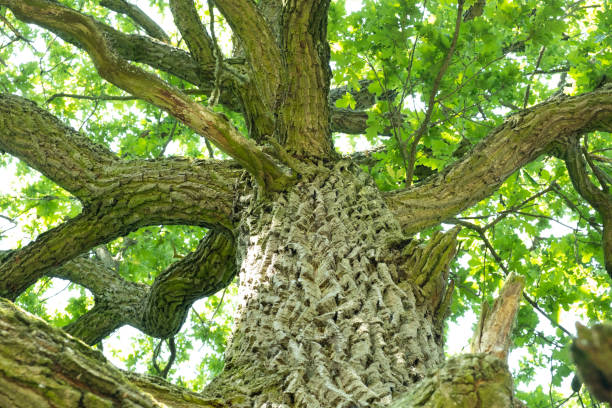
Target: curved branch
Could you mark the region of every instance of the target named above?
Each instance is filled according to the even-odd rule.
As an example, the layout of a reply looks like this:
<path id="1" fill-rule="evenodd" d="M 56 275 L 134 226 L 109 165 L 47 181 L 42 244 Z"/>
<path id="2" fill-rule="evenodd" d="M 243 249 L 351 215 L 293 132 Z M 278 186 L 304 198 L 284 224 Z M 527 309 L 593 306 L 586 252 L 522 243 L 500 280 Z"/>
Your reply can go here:
<path id="1" fill-rule="evenodd" d="M 194 301 L 200 298 L 212 295 L 230 284 L 237 272 L 235 260 L 235 242 L 229 233 L 211 231 L 200 243 L 196 250 L 172 265 L 158 276 L 151 287 L 142 318 L 144 332 L 161 338 L 166 338 L 178 332 L 185 320 L 189 310 Z"/>
<path id="2" fill-rule="evenodd" d="M 180 158 L 166 158 L 153 161 L 139 160 L 119 162 L 94 175 L 95 181 L 88 187 L 95 199 L 86 203 L 82 214 L 42 234 L 33 242 L 4 259 L 0 267 L 0 296 L 14 299 L 51 268 L 56 267 L 94 247 L 147 225 L 164 224 L 180 224 L 204 226 L 223 226 L 230 229 L 232 225 L 231 216 L 235 194 L 234 183 L 243 172 L 230 162 L 218 161 L 196 161 Z M 64 166 L 71 166 L 75 158 L 71 156 Z"/>
<path id="3" fill-rule="evenodd" d="M 95 307 L 64 328 L 67 332 L 89 344 L 95 344 L 123 325 L 128 324 L 153 337 L 160 338 L 167 338 L 177 333 L 182 326 L 192 305 L 196 300 L 213 294 L 230 284 L 237 272 L 235 261 L 235 244 L 233 238 L 226 232 L 211 231 L 200 243 L 197 249 L 159 274 L 151 286 L 127 281 L 96 258 L 81 256 L 49 272 L 48 275 L 70 280 L 87 288 L 95 295 Z"/>
<path id="4" fill-rule="evenodd" d="M 147 217 L 152 222 L 171 224 L 206 225 L 221 225 L 229 228 L 234 196 L 234 186 L 242 171 L 233 161 L 193 160 L 179 157 L 163 158 L 154 161 L 144 160 L 121 160 L 105 147 L 92 142 L 29 100 L 16 96 L 0 94 L 0 149 L 18 158 L 82 200 L 87 211 L 95 213 L 106 207 L 112 207 L 113 214 L 124 217 L 129 216 L 123 207 L 133 211 L 132 222 L 140 222 Z"/>
<path id="5" fill-rule="evenodd" d="M 138 7 L 124 0 L 100 0 L 100 5 L 121 14 L 125 14 L 127 16 L 146 31 L 148 35 L 161 41 L 166 43 L 170 43 L 170 39 L 163 29 Z"/>
<path id="6" fill-rule="evenodd" d="M 119 159 L 107 149 L 94 143 L 71 128 L 63 124 L 56 118 L 27 99 L 12 95 L 0 94 L 0 149 L 18 158 L 40 172 L 60 186 L 86 203 L 96 197 L 95 185 L 97 177 L 109 166 L 117 163 Z"/>
<path id="7" fill-rule="evenodd" d="M 587 162 L 580 148 L 578 138 L 570 138 L 566 146 L 565 155 L 565 163 L 572 183 L 577 192 L 601 215 L 603 227 L 602 232 L 602 244 L 604 255 L 604 262 L 607 273 L 612 279 L 612 196 L 609 192 L 605 179 L 599 178 L 603 189 L 599 189 L 589 178 L 587 170 Z"/>
<path id="8" fill-rule="evenodd" d="M 491 194 L 515 171 L 539 156 L 551 150 L 555 141 L 568 136 L 596 130 L 612 130 L 612 88 L 603 88 L 593 92 L 571 97 L 555 98 L 512 116 L 490 134 L 462 159 L 431 178 L 406 190 L 391 192 L 386 195 L 386 200 L 407 232 L 414 232 L 443 221 L 476 203 Z"/>
<path id="9" fill-rule="evenodd" d="M 63 32 L 72 37 L 78 39 L 89 54 L 99 74 L 105 79 L 128 92 L 164 109 L 198 133 L 207 137 L 223 151 L 235 159 L 258 180 L 261 185 L 272 190 L 280 189 L 292 179 L 278 164 L 256 146 L 253 141 L 245 138 L 230 122 L 225 116 L 214 112 L 196 103 L 179 90 L 170 85 L 156 76 L 130 64 L 115 53 L 106 37 L 105 33 L 92 18 L 57 3 L 46 0 L 1 0 L 0 4 L 9 7 L 16 16 L 26 22 L 31 22 L 46 28 Z"/>
<path id="10" fill-rule="evenodd" d="M 0 296 L 13 300 L 51 268 L 58 266 L 82 253 L 88 249 L 119 236 L 126 235 L 130 230 L 128 226 L 122 224 L 120 220 L 114 219 L 113 215 L 103 214 L 99 216 L 90 213 L 80 215 L 42 234 L 33 242 L 21 249 L 13 252 L 6 258 L 0 266 Z"/>

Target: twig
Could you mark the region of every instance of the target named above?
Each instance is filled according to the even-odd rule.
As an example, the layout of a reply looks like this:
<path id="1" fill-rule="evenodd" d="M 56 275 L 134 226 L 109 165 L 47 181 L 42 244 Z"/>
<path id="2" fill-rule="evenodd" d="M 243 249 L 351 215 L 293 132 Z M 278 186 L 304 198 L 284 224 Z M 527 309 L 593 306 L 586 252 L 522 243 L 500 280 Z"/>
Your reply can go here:
<path id="1" fill-rule="evenodd" d="M 408 153 L 405 145 L 401 139 L 401 133 L 399 127 L 396 122 L 394 114 L 392 111 L 392 104 L 391 99 L 389 96 L 388 88 L 383 83 L 374 66 L 366 56 L 366 62 L 370 67 L 374 75 L 376 80 L 383 91 L 386 96 L 387 94 L 387 101 L 389 117 L 390 117 L 392 134 L 399 148 L 403 163 L 404 168 L 407 176 L 408 172 Z M 401 101 L 399 105 L 401 108 Z"/>
<path id="2" fill-rule="evenodd" d="M 169 144 L 173 139 L 175 132 L 177 128 L 178 122 L 177 120 L 174 120 L 174 123 L 170 133 L 161 150 L 158 156 L 158 157 L 162 157 L 164 155 L 167 148 Z"/>
<path id="3" fill-rule="evenodd" d="M 214 159 L 214 150 L 209 140 L 205 138 L 204 137 L 205 144 L 208 151 L 209 155 L 211 159 Z"/>
<path id="4" fill-rule="evenodd" d="M 539 53 L 535 68 L 529 79 L 528 83 L 524 97 L 523 106 L 523 110 L 527 107 L 530 94 L 531 84 L 534 78 L 539 67 L 546 48 L 545 46 L 542 46 Z"/>
<path id="5" fill-rule="evenodd" d="M 612 158 L 610 158 L 603 156 L 590 153 L 588 155 L 592 160 L 597 161 L 608 163 L 611 163 L 612 165 Z"/>
<path id="6" fill-rule="evenodd" d="M 586 145 L 582 152 L 587 162 L 593 173 L 599 182 L 601 186 L 602 191 L 608 194 L 609 190 L 609 185 L 612 184 L 612 178 L 603 171 L 597 166 L 594 163 L 587 151 Z"/>
<path id="7" fill-rule="evenodd" d="M 80 132 L 82 128 L 89 120 L 97 110 L 97 109 L 99 105 L 99 100 L 95 100 L 94 102 L 94 106 L 90 113 L 89 114 L 83 121 L 79 127 L 78 130 Z"/>
<path id="8" fill-rule="evenodd" d="M 160 339 L 159 343 L 157 345 L 154 350 L 152 361 L 152 365 L 157 372 L 162 378 L 166 379 L 173 364 L 175 360 L 176 356 L 176 347 L 175 343 L 174 336 L 164 339 Z M 164 341 L 165 340 L 167 341 L 170 353 L 170 357 L 163 370 L 159 367 L 156 360 L 159 355 L 161 350 L 161 346 Z"/>
<path id="9" fill-rule="evenodd" d="M 25 42 L 29 44 L 31 41 L 23 36 L 3 15 L 0 15 L 0 20 L 5 23 L 8 28 L 15 34 L 16 38 Z"/>
<path id="10" fill-rule="evenodd" d="M 577 205 L 572 202 L 571 199 L 564 194 L 559 185 L 554 182 L 551 185 L 552 191 L 562 199 L 567 205 L 571 209 L 578 214 L 579 218 L 585 221 L 599 233 L 602 234 L 602 229 L 601 225 L 594 221 L 594 219 L 590 217 L 585 217 L 580 210 Z"/>
<path id="11" fill-rule="evenodd" d="M 458 0 L 457 14 L 454 32 L 450 48 L 447 52 L 433 84 L 432 90 L 429 97 L 428 106 L 425 116 L 421 125 L 415 134 L 411 147 L 408 165 L 408 171 L 406 175 L 406 187 L 409 187 L 412 183 L 412 178 L 414 174 L 414 166 L 416 159 L 416 152 L 418 144 L 428 128 L 436 102 L 435 98 L 440 86 L 443 77 L 450 64 L 451 59 L 456 47 L 461 25 L 464 0 Z"/>

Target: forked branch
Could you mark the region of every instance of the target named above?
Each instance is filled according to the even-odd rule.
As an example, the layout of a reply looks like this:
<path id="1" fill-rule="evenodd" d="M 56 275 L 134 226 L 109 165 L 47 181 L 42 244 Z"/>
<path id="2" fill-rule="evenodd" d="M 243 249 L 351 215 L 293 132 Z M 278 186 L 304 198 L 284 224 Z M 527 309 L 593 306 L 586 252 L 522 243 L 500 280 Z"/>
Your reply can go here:
<path id="1" fill-rule="evenodd" d="M 280 189 L 290 181 L 291 177 L 274 161 L 257 147 L 254 142 L 245 138 L 230 122 L 225 116 L 214 112 L 193 101 L 178 89 L 170 85 L 157 76 L 130 64 L 115 53 L 105 34 L 94 19 L 69 8 L 48 0 L 0 0 L 0 4 L 9 7 L 17 17 L 27 22 L 31 22 L 54 31 L 60 31 L 71 37 L 78 39 L 90 56 L 99 74 L 105 79 L 128 92 L 164 109 L 198 133 L 208 138 L 227 154 L 234 158 L 266 188 L 272 190 Z"/>
<path id="2" fill-rule="evenodd" d="M 170 0 L 169 4 L 175 23 L 187 45 L 192 56 L 198 63 L 200 72 L 206 64 L 215 64 L 214 51 L 214 45 L 212 40 L 206 31 L 202 23 L 199 15 L 195 7 L 193 0 Z"/>

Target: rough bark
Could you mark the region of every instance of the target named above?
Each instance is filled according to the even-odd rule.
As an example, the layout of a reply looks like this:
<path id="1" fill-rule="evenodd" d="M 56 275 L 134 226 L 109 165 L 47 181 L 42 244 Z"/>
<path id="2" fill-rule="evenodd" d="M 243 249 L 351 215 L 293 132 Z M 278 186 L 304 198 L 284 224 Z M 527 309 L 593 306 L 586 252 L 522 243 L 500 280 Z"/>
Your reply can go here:
<path id="1" fill-rule="evenodd" d="M 612 367 L 610 363 L 612 359 L 612 324 L 608 322 L 601 324 L 597 324 L 590 328 L 577 324 L 577 337 L 574 341 L 571 347 L 572 356 L 576 364 L 578 374 L 581 380 L 598 400 L 612 404 Z"/>
<path id="2" fill-rule="evenodd" d="M 405 238 L 369 176 L 347 162 L 340 162 L 331 168 L 320 166 L 288 192 L 276 196 L 269 203 L 260 203 L 252 196 L 241 210 L 243 215 L 238 232 L 240 270 L 239 307 L 236 328 L 227 352 L 225 370 L 208 388 L 222 398 L 229 398 L 233 406 L 259 406 L 265 403 L 301 407 L 327 407 L 372 406 L 389 403 L 397 395 L 422 378 L 427 369 L 437 366 L 443 359 L 441 322 L 450 297 L 447 291 L 448 264 L 454 255 L 456 230 L 438 235 L 427 245 Z"/>
<path id="3" fill-rule="evenodd" d="M 195 407 L 217 407 L 221 406 L 212 399 L 184 390 L 161 381 L 131 374 L 124 374 L 107 362 L 101 353 L 88 347 L 83 343 L 69 336 L 61 330 L 50 326 L 41 320 L 28 314 L 11 303 L 0 298 L 0 406 L 15 408 L 31 408 L 82 407 L 86 408 L 111 407 L 131 407 L 135 408 L 172 407 L 180 408 Z M 138 387 L 127 380 L 128 376 Z M 162 397 L 157 400 L 152 395 Z"/>
<path id="4" fill-rule="evenodd" d="M 508 408 L 513 407 L 515 403 L 512 396 L 513 390 L 513 381 L 507 366 L 503 361 L 491 355 L 485 354 L 467 354 L 450 358 L 442 367 L 431 374 L 411 392 L 392 403 L 389 408 L 411 408 L 426 407 L 430 408 L 447 407 L 501 408 Z"/>

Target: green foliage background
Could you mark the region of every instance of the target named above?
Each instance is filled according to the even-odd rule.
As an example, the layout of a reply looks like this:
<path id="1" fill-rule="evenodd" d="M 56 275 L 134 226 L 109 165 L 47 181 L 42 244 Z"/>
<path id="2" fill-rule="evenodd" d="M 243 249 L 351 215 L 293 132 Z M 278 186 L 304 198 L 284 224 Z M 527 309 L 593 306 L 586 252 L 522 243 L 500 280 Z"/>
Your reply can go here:
<path id="1" fill-rule="evenodd" d="M 562 162 L 554 157 L 543 157 L 512 175 L 496 193 L 459 216 L 459 221 L 477 228 L 462 228 L 460 250 L 450 274 L 456 285 L 450 321 L 463 321 L 462 316 L 478 314 L 482 302 L 492 300 L 509 270 L 527 277 L 526 293 L 538 306 L 522 303 L 514 339 L 520 361 L 513 362 L 520 397 L 531 407 L 596 406 L 584 389 L 577 393 L 568 386 L 574 370 L 568 351 L 570 336 L 559 327 L 576 320 L 586 324 L 611 318 L 610 280 L 602 266 L 601 219 L 574 191 Z M 612 74 L 612 8 L 609 1 L 488 0 L 479 16 L 462 23 L 457 47 L 437 91 L 429 128 L 416 146 L 416 182 L 450 164 L 502 122 L 511 113 L 545 100 L 557 93 L 576 94 L 591 90 Z M 328 36 L 332 52 L 333 86 L 366 87 L 380 99 L 369 111 L 366 135 L 335 135 L 346 146 L 375 148 L 376 163 L 365 167 L 383 191 L 406 186 L 406 155 L 423 120 L 434 81 L 452 41 L 457 4 L 447 0 L 365 0 L 360 8 L 343 0 L 331 3 Z M 5 10 L 0 10 L 0 85 L 2 92 L 19 94 L 32 99 L 80 131 L 125 158 L 154 158 L 172 152 L 191 157 L 210 157 L 202 138 L 160 110 L 139 100 L 90 100 L 53 96 L 59 93 L 92 96 L 125 96 L 122 91 L 100 79 L 87 56 L 49 32 L 21 23 Z M 170 380 L 199 390 L 222 369 L 225 340 L 231 331 L 236 285 L 197 304 L 177 339 L 177 361 L 170 373 Z M 19 230 L 17 245 L 24 245 L 42 232 L 81 212 L 80 203 L 53 183 L 6 154 L 0 157 L 1 165 L 19 177 L 19 189 L 0 197 L 1 215 L 15 221 L 2 223 L 5 237 Z M 167 265 L 194 249 L 205 230 L 179 226 L 147 227 L 107 245 L 108 251 L 121 261 L 119 272 L 125 279 L 150 283 Z M 19 304 L 60 327 L 80 316 L 94 304 L 89 292 L 73 284 L 56 296 L 63 284 L 43 279 L 19 298 Z M 140 334 L 126 350 L 115 350 L 109 341 L 104 352 L 123 361 L 127 368 L 155 373 L 151 358 L 158 341 Z M 139 30 L 129 19 L 111 12 L 91 0 L 61 0 L 129 34 Z M 609 160 L 600 164 L 608 174 L 612 173 L 612 147 L 609 134 L 593 133 L 585 141 L 585 148 Z M 139 2 L 158 10 L 155 18 L 164 21 L 174 45 L 186 48 L 173 27 L 165 1 Z M 48 311 L 52 297 L 69 296 L 65 310 Z M 340 108 L 356 108 L 359 102 L 347 93 L 335 103 Z M 157 73 L 179 88 L 189 89 L 194 86 L 163 73 Z M 230 31 L 216 12 L 216 25 L 222 38 Z M 224 111 L 243 130 L 244 121 L 236 112 Z M 483 4 L 479 0 L 466 2 L 465 9 Z M 164 345 L 159 361 L 168 356 Z M 219 151 L 213 151 L 215 159 L 224 158 Z M 202 15 L 208 19 L 207 7 L 202 7 Z M 194 96 L 206 105 L 206 96 Z"/>

